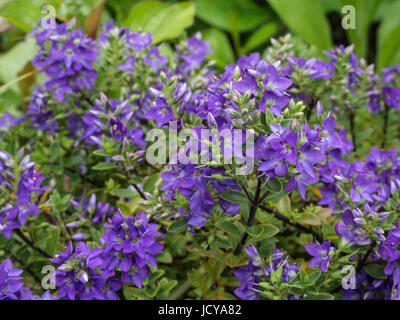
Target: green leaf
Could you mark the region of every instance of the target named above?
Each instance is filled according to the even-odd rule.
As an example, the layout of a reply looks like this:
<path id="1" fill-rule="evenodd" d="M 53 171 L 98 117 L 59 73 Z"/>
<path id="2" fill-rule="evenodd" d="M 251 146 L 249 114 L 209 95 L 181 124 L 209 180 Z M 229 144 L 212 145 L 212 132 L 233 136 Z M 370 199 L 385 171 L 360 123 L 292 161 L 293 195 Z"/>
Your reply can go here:
<path id="1" fill-rule="evenodd" d="M 134 191 L 126 189 L 114 189 L 113 191 L 116 196 L 123 198 L 130 198 L 134 197 L 138 195 L 138 193 Z"/>
<path id="2" fill-rule="evenodd" d="M 218 29 L 213 28 L 207 30 L 202 33 L 203 40 L 209 41 L 211 50 L 215 53 L 208 56 L 208 59 L 216 61 L 216 65 L 221 68 L 227 65 L 234 63 L 235 59 L 233 51 L 230 43 L 228 38 L 224 32 Z"/>
<path id="3" fill-rule="evenodd" d="M 381 46 L 379 47 L 378 56 L 378 64 L 377 62 L 378 69 L 380 69 L 389 65 L 397 54 L 399 53 L 400 49 L 400 23 L 396 28 L 391 31 L 391 32 L 383 42 Z"/>
<path id="4" fill-rule="evenodd" d="M 158 299 L 163 300 L 167 299 L 172 289 L 177 285 L 178 281 L 174 280 L 170 280 L 170 281 L 165 278 L 162 278 L 158 286 L 157 294 L 156 294 Z"/>
<path id="5" fill-rule="evenodd" d="M 314 283 L 318 280 L 321 275 L 322 274 L 320 270 L 315 270 L 317 271 L 312 272 L 309 276 L 310 281 Z"/>
<path id="6" fill-rule="evenodd" d="M 31 31 L 33 26 L 37 25 L 41 16 L 41 7 L 35 4 L 30 1 L 15 0 L 7 3 L 0 11 L 0 16 L 12 23 L 17 27 L 23 31 L 27 33 Z"/>
<path id="7" fill-rule="evenodd" d="M 99 163 L 91 168 L 94 170 L 109 170 L 114 169 L 116 168 L 116 164 L 112 162 L 103 162 Z"/>
<path id="8" fill-rule="evenodd" d="M 280 192 L 282 189 L 282 185 L 279 179 L 278 178 L 274 178 L 274 179 L 268 181 L 265 186 L 269 191 L 276 193 Z"/>
<path id="9" fill-rule="evenodd" d="M 143 190 L 146 192 L 151 193 L 155 190 L 157 181 L 159 180 L 160 174 L 158 173 L 152 175 L 145 180 L 143 184 Z"/>
<path id="10" fill-rule="evenodd" d="M 334 296 L 328 293 L 322 293 L 312 296 L 308 296 L 303 299 L 307 300 L 334 300 Z"/>
<path id="11" fill-rule="evenodd" d="M 321 221 L 319 217 L 313 214 L 307 213 L 300 213 L 299 216 L 293 219 L 296 223 L 297 222 L 308 225 L 317 226 L 321 225 Z"/>
<path id="12" fill-rule="evenodd" d="M 168 232 L 172 233 L 176 233 L 183 232 L 187 230 L 187 223 L 185 219 L 181 219 L 174 221 L 168 228 Z"/>
<path id="13" fill-rule="evenodd" d="M 248 228 L 247 231 L 252 238 L 251 241 L 254 242 L 262 241 L 262 240 L 273 237 L 275 235 L 279 232 L 279 228 L 275 226 L 270 224 L 265 224 L 267 225 L 258 225 Z"/>
<path id="14" fill-rule="evenodd" d="M 146 1 L 138 4 L 133 7 L 126 20 L 123 25 L 135 31 L 151 32 L 154 45 L 155 44 L 163 40 L 172 39 L 180 35 L 182 31 L 193 24 L 195 11 L 194 4 L 190 2 L 182 2 L 175 4 L 171 4 L 154 1 Z"/>
<path id="15" fill-rule="evenodd" d="M 247 53 L 265 43 L 270 37 L 276 33 L 277 29 L 277 24 L 274 22 L 270 22 L 258 28 L 257 29 L 249 38 L 245 44 L 245 45 L 242 52 Z"/>
<path id="16" fill-rule="evenodd" d="M 376 264 L 370 264 L 364 267 L 364 268 L 367 273 L 371 276 L 377 279 L 383 279 L 381 280 L 387 279 L 387 275 L 384 272 L 384 266 Z"/>
<path id="17" fill-rule="evenodd" d="M 10 82 L 16 79 L 20 70 L 34 57 L 37 51 L 37 48 L 35 44 L 35 40 L 32 38 L 28 38 L 18 43 L 5 53 L 0 56 L 0 80 L 6 83 Z M 16 81 L 13 85 L 7 86 L 14 91 L 20 92 Z"/>
<path id="18" fill-rule="evenodd" d="M 213 26 L 227 31 L 231 31 L 231 27 L 232 20 L 236 20 L 236 27 L 239 32 L 250 31 L 270 18 L 270 13 L 265 9 L 257 5 L 252 0 L 232 0 L 228 1 L 224 0 L 196 0 L 196 14 L 199 18 Z"/>
<path id="19" fill-rule="evenodd" d="M 320 0 L 303 0 L 300 2 L 297 0 L 268 0 L 269 3 L 287 26 L 303 38 L 309 43 L 316 46 L 321 50 L 332 48 L 332 42 L 330 26 L 319 1 Z"/>
<path id="20" fill-rule="evenodd" d="M 170 252 L 169 251 L 165 251 L 161 253 L 156 256 L 158 262 L 164 263 L 168 264 L 172 262 L 172 256 Z"/>
<path id="21" fill-rule="evenodd" d="M 116 205 L 118 209 L 120 209 L 123 214 L 123 215 L 127 216 L 132 214 L 131 209 L 128 204 L 127 204 L 123 202 L 118 201 L 117 203 L 116 201 Z"/>
<path id="22" fill-rule="evenodd" d="M 227 189 L 223 191 L 220 195 L 223 199 L 232 203 L 249 203 L 249 201 L 247 197 L 244 192 L 242 192 L 228 188 Z"/>
<path id="23" fill-rule="evenodd" d="M 38 226 L 36 230 L 37 233 L 40 234 L 45 235 L 44 238 L 43 238 L 36 242 L 36 245 L 40 246 L 44 251 L 53 256 L 56 252 L 58 241 L 60 236 L 60 232 L 58 228 L 53 227 L 46 230 L 45 232 Z"/>
<path id="24" fill-rule="evenodd" d="M 268 201 L 277 201 L 281 199 L 283 197 L 289 193 L 282 188 L 282 190 L 280 192 L 276 193 L 273 192 L 268 195 L 265 200 Z"/>
<path id="25" fill-rule="evenodd" d="M 291 210 L 291 204 L 290 199 L 287 195 L 283 197 L 282 197 L 277 204 L 277 208 L 279 212 L 279 213 L 284 214 L 288 214 Z"/>
<path id="26" fill-rule="evenodd" d="M 216 223 L 217 228 L 221 229 L 222 230 L 235 237 L 239 237 L 241 236 L 241 232 L 240 231 L 232 222 L 228 221 L 223 221 Z"/>

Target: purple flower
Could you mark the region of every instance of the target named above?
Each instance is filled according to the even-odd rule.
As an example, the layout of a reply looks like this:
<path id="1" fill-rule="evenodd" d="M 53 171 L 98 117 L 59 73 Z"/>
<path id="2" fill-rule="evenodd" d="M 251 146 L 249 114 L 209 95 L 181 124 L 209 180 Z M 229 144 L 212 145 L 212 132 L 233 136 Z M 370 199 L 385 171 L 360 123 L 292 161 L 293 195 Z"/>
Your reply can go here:
<path id="1" fill-rule="evenodd" d="M 39 52 L 35 57 L 32 62 L 34 66 L 41 69 L 47 76 L 45 84 L 46 89 L 53 91 L 55 98 L 59 101 L 66 101 L 65 95 L 69 95 L 84 88 L 91 89 L 97 77 L 97 73 L 92 64 L 96 61 L 99 54 L 92 39 L 86 38 L 82 30 L 78 29 L 70 31 L 75 22 L 71 22 L 55 26 L 57 29 L 47 29 L 41 30 L 39 25 L 31 32 L 35 37 L 40 48 Z"/>
<path id="2" fill-rule="evenodd" d="M 395 88 L 383 87 L 382 91 L 385 98 L 385 103 L 386 101 L 387 105 L 392 107 L 396 110 L 399 108 L 400 104 L 400 88 Z"/>
<path id="3" fill-rule="evenodd" d="M 0 187 L 4 186 L 8 192 L 15 194 L 9 198 L 9 203 L 0 207 L 0 232 L 4 234 L 6 238 L 10 238 L 13 230 L 24 226 L 28 217 L 32 217 L 38 215 L 41 211 L 38 206 L 37 201 L 39 197 L 48 187 L 40 186 L 44 179 L 44 177 L 34 169 L 35 163 L 30 161 L 30 156 L 28 155 L 21 159 L 23 152 L 23 148 L 14 159 L 5 151 L 0 151 Z M 17 172 L 17 176 L 14 175 Z"/>
<path id="4" fill-rule="evenodd" d="M 168 61 L 166 57 L 160 55 L 159 50 L 157 47 L 152 47 L 144 58 L 144 63 L 152 68 L 155 74 L 160 69 L 158 68 L 165 66 Z"/>
<path id="5" fill-rule="evenodd" d="M 156 120 L 157 127 L 161 127 L 162 126 L 166 123 L 174 119 L 174 115 L 172 110 L 168 105 L 168 104 L 165 99 L 161 98 L 157 98 L 153 107 L 150 108 L 147 112 L 145 116 L 148 119 Z"/>
<path id="6" fill-rule="evenodd" d="M 271 93 L 279 97 L 283 97 L 283 91 L 287 89 L 291 86 L 292 82 L 290 79 L 283 77 L 280 76 L 276 68 L 272 65 L 269 65 L 265 71 L 265 76 L 262 81 L 263 85 L 266 90 L 267 93 Z"/>
<path id="7" fill-rule="evenodd" d="M 123 284 L 133 282 L 137 287 L 141 288 L 143 279 L 151 275 L 149 265 L 157 266 L 155 255 L 161 252 L 164 247 L 154 238 L 161 235 L 156 229 L 158 225 L 149 223 L 145 213 L 142 212 L 137 214 L 134 221 L 131 216 L 125 219 L 119 209 L 110 221 L 105 226 L 109 231 L 104 234 L 103 238 L 106 244 L 107 244 L 102 253 L 103 267 L 106 271 L 111 271 L 118 267 L 122 272 L 121 280 Z"/>
<path id="8" fill-rule="evenodd" d="M 59 265 L 55 274 L 56 284 L 59 288 L 58 295 L 61 299 L 72 300 L 93 300 L 101 300 L 117 298 L 117 294 L 110 294 L 110 290 L 106 280 L 114 275 L 113 271 L 109 272 L 100 269 L 103 263 L 101 256 L 102 249 L 96 248 L 90 249 L 84 242 L 79 242 L 73 251 L 71 241 L 66 250 L 54 258 L 49 260 Z M 120 288 L 113 287 L 117 290 Z"/>
<path id="9" fill-rule="evenodd" d="M 319 79 L 328 80 L 332 78 L 333 74 L 333 72 L 336 62 L 337 61 L 333 60 L 327 63 L 323 61 L 315 61 L 315 62 L 309 70 L 308 73 L 313 79 Z"/>
<path id="10" fill-rule="evenodd" d="M 330 254 L 335 251 L 334 250 L 333 246 L 332 248 L 329 241 L 324 241 L 322 245 L 313 243 L 311 244 L 305 245 L 305 248 L 308 253 L 313 257 L 310 262 L 309 265 L 310 268 L 313 268 L 319 265 L 321 265 L 321 271 L 326 272 L 328 268 L 331 258 Z"/>
<path id="11" fill-rule="evenodd" d="M 23 284 L 21 275 L 23 270 L 18 269 L 14 269 L 12 263 L 10 259 L 5 259 L 0 265 L 0 300 L 19 300 L 19 291 L 23 288 Z"/>

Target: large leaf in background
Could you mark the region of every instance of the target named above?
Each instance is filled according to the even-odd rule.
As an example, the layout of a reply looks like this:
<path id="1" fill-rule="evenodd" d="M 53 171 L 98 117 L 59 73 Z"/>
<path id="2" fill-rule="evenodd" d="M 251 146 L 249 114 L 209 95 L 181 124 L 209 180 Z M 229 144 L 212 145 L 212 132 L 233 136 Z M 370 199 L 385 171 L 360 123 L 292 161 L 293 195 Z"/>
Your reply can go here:
<path id="1" fill-rule="evenodd" d="M 103 11 L 106 1 L 107 0 L 102 0 L 98 6 L 93 9 L 89 16 L 85 19 L 84 26 L 84 30 L 86 35 L 93 39 L 96 39 L 97 31 L 98 31 Z"/>
<path id="2" fill-rule="evenodd" d="M 379 49 L 378 56 L 378 64 L 377 62 L 378 69 L 388 66 L 398 54 L 400 50 L 400 23 L 399 26 L 394 29 L 387 37 L 380 47 Z"/>
<path id="3" fill-rule="evenodd" d="M 231 31 L 231 23 L 232 19 L 237 20 L 237 28 L 239 32 L 249 31 L 271 18 L 271 16 L 268 11 L 249 0 L 196 0 L 196 15 L 204 21 L 215 27 L 223 29 L 227 31 Z"/>
<path id="4" fill-rule="evenodd" d="M 375 14 L 377 10 L 380 0 L 341 0 L 341 6 L 350 5 L 355 8 L 356 29 L 347 29 L 346 31 L 349 38 L 350 42 L 355 44 L 355 51 L 358 56 L 366 58 L 367 56 L 368 45 L 369 37 L 369 28 L 373 20 Z"/>
<path id="5" fill-rule="evenodd" d="M 126 20 L 124 25 L 136 31 L 152 32 L 153 39 L 153 43 L 157 43 L 163 40 L 171 39 L 179 36 L 182 31 L 193 24 L 195 12 L 194 4 L 190 2 L 181 2 L 173 5 L 156 1 L 148 1 L 137 4 L 133 7 Z"/>
<path id="6" fill-rule="evenodd" d="M 36 25 L 41 17 L 41 7 L 39 1 L 30 1 L 18 0 L 14 0 L 9 2 L 0 9 L 0 16 L 6 19 L 17 27 L 25 32 L 30 32 L 32 26 Z"/>
<path id="7" fill-rule="evenodd" d="M 269 3 L 288 27 L 307 41 L 307 42 L 316 46 L 322 50 L 331 48 L 332 44 L 331 33 L 329 24 L 319 0 L 304 0 L 300 1 L 296 0 L 267 0 Z"/>
<path id="8" fill-rule="evenodd" d="M 234 63 L 235 57 L 230 43 L 228 38 L 224 32 L 218 29 L 213 28 L 207 30 L 202 33 L 203 40 L 209 41 L 211 49 L 215 54 L 209 55 L 209 59 L 216 61 L 216 65 L 220 68 L 222 68 L 227 65 Z"/>
<path id="9" fill-rule="evenodd" d="M 38 49 L 35 44 L 35 39 L 31 38 L 26 38 L 24 41 L 20 42 L 13 47 L 4 54 L 0 55 L 0 81 L 7 83 L 16 79 L 19 72 L 35 55 Z M 12 86 L 9 87 L 16 91 L 18 90 L 17 82 Z"/>
<path id="10" fill-rule="evenodd" d="M 247 53 L 263 44 L 264 43 L 277 31 L 277 24 L 274 22 L 270 22 L 258 28 L 257 29 L 249 38 L 245 44 L 244 48 L 242 49 L 244 53 Z"/>
<path id="11" fill-rule="evenodd" d="M 400 2 L 393 2 L 390 6 L 385 6 L 383 12 L 381 12 L 382 18 L 382 22 L 379 28 L 378 33 L 378 50 L 377 65 L 379 69 L 388 65 L 395 62 L 394 60 L 395 56 L 400 54 L 400 24 L 399 20 L 400 16 L 399 14 L 400 10 Z M 384 7 L 381 4 L 380 8 Z"/>

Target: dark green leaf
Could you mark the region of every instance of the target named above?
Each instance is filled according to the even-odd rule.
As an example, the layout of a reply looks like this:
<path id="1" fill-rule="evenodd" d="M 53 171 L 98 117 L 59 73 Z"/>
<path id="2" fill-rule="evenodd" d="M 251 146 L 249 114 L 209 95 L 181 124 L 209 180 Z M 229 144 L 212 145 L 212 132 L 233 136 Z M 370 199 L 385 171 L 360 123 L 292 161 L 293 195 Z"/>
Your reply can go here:
<path id="1" fill-rule="evenodd" d="M 387 275 L 384 272 L 384 266 L 376 264 L 370 264 L 364 267 L 365 271 L 371 276 L 377 279 L 383 279 L 381 280 L 387 279 Z"/>
<path id="2" fill-rule="evenodd" d="M 114 169 L 116 168 L 116 164 L 112 162 L 101 162 L 103 163 L 99 163 L 92 168 L 94 170 L 109 170 Z"/>
<path id="3" fill-rule="evenodd" d="M 276 178 L 269 180 L 265 185 L 265 187 L 270 191 L 276 193 L 280 192 L 282 189 L 282 185 L 279 179 L 277 178 Z"/>
<path id="4" fill-rule="evenodd" d="M 220 195 L 223 199 L 232 203 L 249 203 L 249 201 L 247 197 L 244 192 L 242 192 L 227 188 L 229 189 L 224 190 Z"/>
<path id="5" fill-rule="evenodd" d="M 168 228 L 168 232 L 172 233 L 176 233 L 183 232 L 187 230 L 187 223 L 185 219 L 181 219 L 174 221 Z"/>

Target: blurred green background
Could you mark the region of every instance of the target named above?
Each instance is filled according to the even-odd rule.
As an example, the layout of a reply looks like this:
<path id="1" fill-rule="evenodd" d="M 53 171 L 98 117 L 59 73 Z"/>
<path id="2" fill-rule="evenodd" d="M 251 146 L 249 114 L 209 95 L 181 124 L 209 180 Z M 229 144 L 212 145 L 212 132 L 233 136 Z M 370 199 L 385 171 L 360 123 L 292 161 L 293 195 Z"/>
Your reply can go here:
<path id="1" fill-rule="evenodd" d="M 190 35 L 200 31 L 204 39 L 209 41 L 214 52 L 210 59 L 216 60 L 216 68 L 222 70 L 225 65 L 233 63 L 241 55 L 256 51 L 263 52 L 267 46 L 271 37 L 276 38 L 289 32 L 297 39 L 301 39 L 315 47 L 316 54 L 322 56 L 322 51 L 341 44 L 348 45 L 354 42 L 356 53 L 371 63 L 375 63 L 378 69 L 400 63 L 400 0 L 201 0 L 185 1 L 96 0 L 0 0 L 0 112 L 6 111 L 13 112 L 19 104 L 24 106 L 37 79 L 36 72 L 30 63 L 36 52 L 34 40 L 26 36 L 39 19 L 50 12 L 41 10 L 45 4 L 55 8 L 57 22 L 67 21 L 74 17 L 89 36 L 95 37 L 99 25 L 113 18 L 118 26 L 126 26 L 136 31 L 152 31 L 154 43 L 176 38 L 186 34 Z M 349 4 L 355 8 L 355 29 L 343 29 L 342 19 L 350 19 L 349 12 L 342 13 L 342 8 Z"/>

